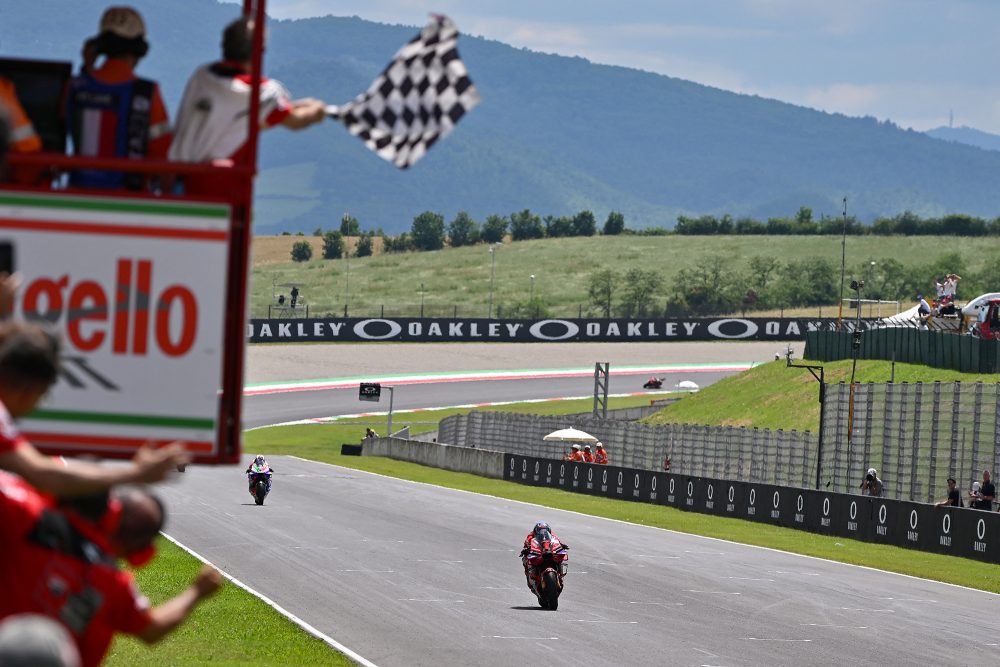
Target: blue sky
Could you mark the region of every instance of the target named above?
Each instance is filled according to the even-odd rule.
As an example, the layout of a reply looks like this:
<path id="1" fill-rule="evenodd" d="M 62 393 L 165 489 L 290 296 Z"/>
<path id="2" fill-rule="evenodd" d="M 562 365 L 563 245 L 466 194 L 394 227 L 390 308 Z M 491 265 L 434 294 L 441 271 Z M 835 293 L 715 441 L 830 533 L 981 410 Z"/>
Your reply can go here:
<path id="1" fill-rule="evenodd" d="M 889 119 L 902 126 L 922 130 L 948 124 L 950 110 L 954 111 L 954 123 L 1000 134 L 1000 0 L 623 0 L 615 4 L 606 0 L 436 0 L 432 3 L 415 0 L 268 0 L 268 13 L 281 19 L 326 15 L 355 16 L 384 23 L 423 25 L 429 10 L 450 15 L 463 32 L 545 52 L 582 56 L 595 62 L 640 68 L 738 92 L 761 95 L 832 112 Z"/>

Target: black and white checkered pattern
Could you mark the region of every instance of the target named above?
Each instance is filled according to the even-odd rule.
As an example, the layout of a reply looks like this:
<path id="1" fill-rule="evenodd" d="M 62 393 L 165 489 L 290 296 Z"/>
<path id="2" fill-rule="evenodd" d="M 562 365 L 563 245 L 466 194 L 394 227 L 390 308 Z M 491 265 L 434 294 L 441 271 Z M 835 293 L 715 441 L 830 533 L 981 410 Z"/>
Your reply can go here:
<path id="1" fill-rule="evenodd" d="M 462 116 L 480 102 L 480 95 L 469 78 L 457 50 L 458 29 L 446 16 L 432 15 L 432 19 L 419 35 L 398 51 L 394 59 L 363 95 L 340 107 L 329 107 L 328 112 L 345 124 L 350 133 L 361 138 L 369 148 L 401 169 L 405 169 L 417 162 L 435 142 L 449 134 Z"/>

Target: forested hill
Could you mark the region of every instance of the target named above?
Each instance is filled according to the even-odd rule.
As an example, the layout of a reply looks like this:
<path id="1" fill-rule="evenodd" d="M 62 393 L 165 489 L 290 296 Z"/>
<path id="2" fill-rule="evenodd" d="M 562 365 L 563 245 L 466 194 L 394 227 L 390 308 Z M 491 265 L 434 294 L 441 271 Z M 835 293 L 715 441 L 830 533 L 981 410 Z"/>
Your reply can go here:
<path id="1" fill-rule="evenodd" d="M 414 169 L 403 173 L 379 159 L 333 123 L 295 134 L 279 129 L 265 137 L 257 212 L 258 231 L 271 233 L 333 226 L 347 210 L 366 227 L 395 232 L 408 229 L 415 214 L 430 209 L 451 216 L 463 209 L 477 217 L 529 208 L 538 213 L 562 215 L 589 208 L 601 219 L 613 208 L 623 212 L 630 227 L 672 225 L 678 214 L 727 213 L 762 218 L 791 215 L 803 205 L 817 214 L 838 215 L 842 196 L 849 196 L 850 212 L 865 220 L 909 210 L 922 215 L 962 212 L 992 218 L 1000 213 L 1000 153 L 936 139 L 869 118 L 846 118 L 755 96 L 740 95 L 665 76 L 518 49 L 493 41 L 465 35 L 458 45 L 484 101 Z M 267 57 L 268 74 L 283 81 L 294 94 L 344 103 L 362 91 L 417 28 L 377 24 L 354 18 L 325 18 L 272 22 Z M 237 6 L 206 0 L 135 3 L 147 20 L 153 49 L 139 71 L 160 82 L 172 110 L 188 76 L 197 65 L 217 57 L 221 26 L 237 14 Z M 0 55 L 67 59 L 77 57 L 82 39 L 94 33 L 106 0 L 47 0 L 43 2 L 5 2 L 0 23 Z"/>

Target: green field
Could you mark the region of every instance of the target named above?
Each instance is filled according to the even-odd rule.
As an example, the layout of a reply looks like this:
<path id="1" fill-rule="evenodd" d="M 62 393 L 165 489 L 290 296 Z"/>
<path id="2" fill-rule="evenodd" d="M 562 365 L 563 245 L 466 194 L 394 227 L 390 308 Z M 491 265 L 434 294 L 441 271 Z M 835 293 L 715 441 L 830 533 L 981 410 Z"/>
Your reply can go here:
<path id="1" fill-rule="evenodd" d="M 819 422 L 818 383 L 806 369 L 788 368 L 783 360 L 756 366 L 748 371 L 730 376 L 669 406 L 643 421 L 650 424 L 679 423 L 818 431 Z M 1000 382 L 1000 374 L 972 374 L 911 364 L 895 363 L 895 382 Z M 888 382 L 892 376 L 892 363 L 887 361 L 859 360 L 857 364 L 856 383 Z M 827 384 L 850 382 L 852 361 L 846 360 L 823 364 Z"/>
<path id="2" fill-rule="evenodd" d="M 667 236 L 657 237 L 602 237 L 549 239 L 508 243 L 495 250 L 493 310 L 529 301 L 534 274 L 534 296 L 553 316 L 566 317 L 587 313 L 587 282 L 593 270 L 606 267 L 622 272 L 635 267 L 659 271 L 665 282 L 654 302 L 661 308 L 674 290 L 673 279 L 679 270 L 704 265 L 711 257 L 725 257 L 727 271 L 744 272 L 752 256 L 778 257 L 783 262 L 821 257 L 840 267 L 842 241 L 836 236 Z M 444 317 L 456 314 L 460 317 L 485 317 L 489 308 L 491 259 L 486 245 L 343 260 L 322 260 L 322 245 L 314 244 L 312 261 L 254 265 L 252 276 L 251 311 L 253 317 L 267 317 L 268 304 L 273 303 L 274 283 L 302 283 L 300 290 L 314 316 L 343 315 L 349 285 L 349 314 L 355 316 L 380 316 L 394 317 L 419 315 L 422 298 L 426 316 Z M 940 237 L 894 237 L 868 236 L 847 238 L 847 275 L 866 276 L 870 262 L 892 258 L 906 266 L 925 266 L 955 252 L 955 239 Z M 997 241 L 983 240 L 994 249 L 965 256 L 965 297 L 975 288 L 971 276 L 987 273 Z M 929 290 L 932 276 L 927 275 L 925 285 L 914 284 L 914 290 Z M 832 316 L 834 304 L 830 304 L 823 313 Z M 807 310 L 812 315 L 819 314 L 816 308 Z"/>

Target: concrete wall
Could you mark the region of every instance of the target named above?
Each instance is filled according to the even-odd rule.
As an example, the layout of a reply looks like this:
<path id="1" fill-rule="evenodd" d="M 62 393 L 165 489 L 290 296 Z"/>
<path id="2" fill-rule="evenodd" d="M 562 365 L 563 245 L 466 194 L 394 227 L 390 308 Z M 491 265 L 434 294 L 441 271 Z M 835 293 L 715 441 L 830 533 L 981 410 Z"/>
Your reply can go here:
<path id="1" fill-rule="evenodd" d="M 502 452 L 396 438 L 364 439 L 362 451 L 363 456 L 381 456 L 420 464 L 452 471 L 469 473 L 501 480 L 504 476 L 504 456 Z"/>

